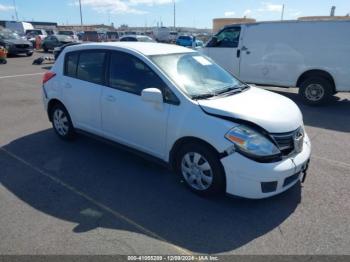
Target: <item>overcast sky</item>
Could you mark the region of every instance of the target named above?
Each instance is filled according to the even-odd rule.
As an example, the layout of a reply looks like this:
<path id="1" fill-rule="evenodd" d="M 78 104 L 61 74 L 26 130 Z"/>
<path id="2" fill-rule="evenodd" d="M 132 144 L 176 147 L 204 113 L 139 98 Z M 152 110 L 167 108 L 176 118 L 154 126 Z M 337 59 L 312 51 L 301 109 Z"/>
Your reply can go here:
<path id="1" fill-rule="evenodd" d="M 212 18 L 225 17 L 241 17 L 245 16 L 254 18 L 260 21 L 265 20 L 278 20 L 281 16 L 282 5 L 285 4 L 285 19 L 294 19 L 300 16 L 329 15 L 331 6 L 336 5 L 336 15 L 345 15 L 350 12 L 350 0 L 286 0 L 282 1 L 238 0 L 176 0 L 177 14 L 177 26 L 193 26 L 203 28 L 212 28 Z M 156 26 L 158 21 L 162 21 L 165 26 L 173 26 L 173 0 L 81 0 L 83 7 L 83 16 L 84 22 L 89 24 L 98 23 L 109 24 L 113 22 L 117 27 L 121 24 L 127 24 L 131 26 Z M 80 23 L 78 0 L 15 0 L 18 13 L 19 20 L 29 20 L 57 22 L 60 24 L 72 23 L 76 24 Z M 14 4 L 14 0 L 0 0 L 0 20 L 8 20 L 15 17 Z"/>

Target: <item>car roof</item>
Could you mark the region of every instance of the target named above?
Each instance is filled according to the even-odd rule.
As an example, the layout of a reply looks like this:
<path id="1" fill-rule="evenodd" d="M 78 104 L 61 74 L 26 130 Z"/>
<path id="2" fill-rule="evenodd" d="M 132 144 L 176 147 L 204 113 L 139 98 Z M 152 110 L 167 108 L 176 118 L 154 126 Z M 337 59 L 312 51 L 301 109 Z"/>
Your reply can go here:
<path id="1" fill-rule="evenodd" d="M 157 55 L 161 55 L 181 53 L 197 52 L 193 50 L 188 48 L 175 45 L 167 44 L 156 43 L 146 42 L 109 42 L 107 43 L 88 43 L 80 45 L 75 46 L 67 47 L 67 51 L 76 51 L 86 49 L 104 49 L 102 48 L 111 49 L 115 48 L 122 49 L 137 52 L 142 54 L 146 56 Z"/>

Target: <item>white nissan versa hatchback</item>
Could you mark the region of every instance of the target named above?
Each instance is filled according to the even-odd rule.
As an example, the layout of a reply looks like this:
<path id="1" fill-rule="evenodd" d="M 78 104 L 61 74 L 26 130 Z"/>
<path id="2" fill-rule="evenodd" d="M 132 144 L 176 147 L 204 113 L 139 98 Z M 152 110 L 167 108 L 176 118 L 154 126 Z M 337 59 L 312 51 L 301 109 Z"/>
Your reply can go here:
<path id="1" fill-rule="evenodd" d="M 43 99 L 47 113 L 57 135 L 64 139 L 71 139 L 78 130 L 91 133 L 127 146 L 162 160 L 166 162 L 180 174 L 188 187 L 195 192 L 206 195 L 222 192 L 241 197 L 256 199 L 269 197 L 281 193 L 305 178 L 310 158 L 311 148 L 310 140 L 304 130 L 302 115 L 298 107 L 289 99 L 277 94 L 246 85 L 224 70 L 209 58 L 204 56 L 193 50 L 173 45 L 150 43 L 126 43 L 85 44 L 68 47 L 61 54 L 51 70 L 46 73 L 43 79 Z"/>

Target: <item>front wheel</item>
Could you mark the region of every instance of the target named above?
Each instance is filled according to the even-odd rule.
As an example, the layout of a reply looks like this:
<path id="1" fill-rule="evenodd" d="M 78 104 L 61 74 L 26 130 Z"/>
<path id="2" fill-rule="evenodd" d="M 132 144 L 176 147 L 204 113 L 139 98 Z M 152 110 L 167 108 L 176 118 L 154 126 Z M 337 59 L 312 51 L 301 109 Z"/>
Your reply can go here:
<path id="1" fill-rule="evenodd" d="M 209 195 L 216 195 L 223 192 L 225 187 L 225 174 L 217 153 L 211 148 L 205 145 L 195 143 L 193 144 L 187 144 L 182 147 L 177 154 L 176 167 L 178 173 L 189 188 L 197 194 L 208 196 Z"/>
<path id="2" fill-rule="evenodd" d="M 332 84 L 328 79 L 321 77 L 310 77 L 301 83 L 301 85 L 299 89 L 299 94 L 302 98 L 303 102 L 309 105 L 322 105 L 328 103 L 331 99 L 333 92 Z"/>
<path id="3" fill-rule="evenodd" d="M 71 121 L 69 114 L 63 105 L 59 104 L 57 104 L 52 108 L 51 113 L 52 124 L 56 134 L 61 138 L 65 140 L 70 140 L 74 138 L 75 134 L 74 128 Z"/>

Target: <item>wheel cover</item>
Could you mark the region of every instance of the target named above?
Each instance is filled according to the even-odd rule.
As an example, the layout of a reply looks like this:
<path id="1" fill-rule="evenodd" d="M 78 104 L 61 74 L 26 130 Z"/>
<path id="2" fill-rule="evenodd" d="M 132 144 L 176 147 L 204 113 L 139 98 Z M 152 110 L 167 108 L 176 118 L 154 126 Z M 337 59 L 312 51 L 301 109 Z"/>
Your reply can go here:
<path id="1" fill-rule="evenodd" d="M 54 110 L 53 119 L 54 126 L 56 130 L 61 136 L 65 136 L 68 134 L 69 128 L 69 124 L 68 119 L 66 115 L 63 110 L 59 109 Z"/>
<path id="2" fill-rule="evenodd" d="M 193 152 L 188 152 L 190 153 L 185 154 L 182 160 L 181 164 L 181 168 L 182 174 L 184 178 L 189 186 L 196 190 L 203 191 L 207 190 L 211 186 L 213 182 L 213 172 L 211 167 L 209 163 L 201 154 Z"/>
<path id="3" fill-rule="evenodd" d="M 305 94 L 307 99 L 313 101 L 317 101 L 321 100 L 324 96 L 325 95 L 325 91 L 322 85 L 318 84 L 311 84 L 307 86 L 305 90 Z"/>

